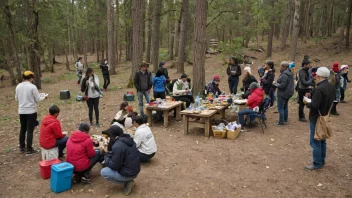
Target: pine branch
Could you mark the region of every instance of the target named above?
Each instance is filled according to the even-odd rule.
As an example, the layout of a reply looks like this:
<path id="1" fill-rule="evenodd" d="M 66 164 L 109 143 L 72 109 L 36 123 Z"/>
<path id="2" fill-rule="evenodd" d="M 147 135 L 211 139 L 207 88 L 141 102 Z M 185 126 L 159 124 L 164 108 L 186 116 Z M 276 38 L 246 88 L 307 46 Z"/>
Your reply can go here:
<path id="1" fill-rule="evenodd" d="M 221 11 L 218 15 L 213 18 L 209 23 L 207 23 L 206 27 L 207 27 L 215 20 L 219 17 L 224 13 L 233 12 L 231 11 Z"/>

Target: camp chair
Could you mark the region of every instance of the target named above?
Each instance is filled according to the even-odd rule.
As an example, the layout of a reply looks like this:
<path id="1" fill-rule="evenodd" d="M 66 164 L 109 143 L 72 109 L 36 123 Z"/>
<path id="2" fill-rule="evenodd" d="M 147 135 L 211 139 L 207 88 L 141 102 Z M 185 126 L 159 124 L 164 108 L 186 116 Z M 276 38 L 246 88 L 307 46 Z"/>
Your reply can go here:
<path id="1" fill-rule="evenodd" d="M 269 108 L 271 100 L 269 97 L 267 97 L 260 103 L 259 108 L 259 112 L 251 114 L 250 114 L 246 117 L 249 118 L 249 122 L 248 127 L 250 127 L 253 121 L 257 118 L 261 126 L 262 131 L 264 134 L 264 130 L 263 125 L 267 128 L 266 121 L 267 117 L 266 119 L 265 113 L 268 108 Z"/>

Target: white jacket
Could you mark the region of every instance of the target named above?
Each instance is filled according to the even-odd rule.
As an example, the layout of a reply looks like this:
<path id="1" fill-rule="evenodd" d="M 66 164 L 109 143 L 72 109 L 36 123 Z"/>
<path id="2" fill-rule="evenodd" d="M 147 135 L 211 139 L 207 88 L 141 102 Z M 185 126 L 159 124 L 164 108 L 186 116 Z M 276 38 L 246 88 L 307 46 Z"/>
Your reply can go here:
<path id="1" fill-rule="evenodd" d="M 38 90 L 36 86 L 33 84 L 29 82 L 23 82 L 19 84 L 18 84 L 16 88 L 15 100 L 18 101 L 19 108 L 18 109 L 18 113 L 21 114 L 32 114 L 37 112 L 38 108 L 38 104 L 37 104 L 40 100 L 40 95 Z"/>
<path id="2" fill-rule="evenodd" d="M 134 140 L 136 144 L 137 149 L 142 153 L 147 154 L 145 155 L 150 155 L 156 152 L 157 150 L 157 148 L 155 140 L 153 135 L 150 129 L 146 124 L 142 124 L 137 128 L 134 136 Z"/>
<path id="3" fill-rule="evenodd" d="M 174 84 L 173 88 L 173 92 L 172 90 L 174 96 L 185 95 L 187 94 L 186 91 L 187 88 L 189 91 L 190 87 L 189 89 L 189 85 L 188 81 L 184 82 L 183 83 L 182 79 L 178 79 Z M 182 86 L 181 90 L 178 89 L 178 86 Z"/>

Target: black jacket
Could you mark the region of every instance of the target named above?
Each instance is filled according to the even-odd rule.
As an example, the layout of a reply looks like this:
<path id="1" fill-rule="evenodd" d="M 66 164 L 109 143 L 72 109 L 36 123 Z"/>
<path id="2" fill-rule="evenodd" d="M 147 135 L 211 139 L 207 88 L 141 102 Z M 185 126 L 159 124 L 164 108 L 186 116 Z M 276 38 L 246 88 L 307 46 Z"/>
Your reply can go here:
<path id="1" fill-rule="evenodd" d="M 292 97 L 294 93 L 294 78 L 292 72 L 289 70 L 291 69 L 287 69 L 281 73 L 277 81 L 276 85 L 277 91 L 277 95 L 282 97 L 286 99 L 288 99 Z"/>
<path id="2" fill-rule="evenodd" d="M 240 75 L 241 77 L 242 70 L 241 72 L 241 67 L 238 65 L 233 65 L 229 64 L 227 70 L 227 74 L 229 78 L 235 77 L 233 78 L 239 78 Z M 231 74 L 231 71 L 236 71 L 236 74 L 234 75 Z"/>
<path id="3" fill-rule="evenodd" d="M 112 152 L 107 154 L 104 158 L 106 166 L 115 171 L 126 177 L 133 177 L 137 176 L 140 171 L 140 163 L 139 152 L 133 139 L 134 138 L 131 138 L 129 134 L 122 134 L 122 135 L 118 137 L 112 147 Z"/>
<path id="4" fill-rule="evenodd" d="M 310 90 L 312 85 L 313 85 L 313 79 L 310 75 L 308 71 L 310 70 L 306 68 L 301 68 L 298 73 L 298 88 L 299 90 L 308 91 Z"/>
<path id="5" fill-rule="evenodd" d="M 103 76 L 104 75 L 109 75 L 109 70 L 108 65 L 103 62 L 103 63 L 100 64 L 100 67 L 102 71 Z"/>
<path id="6" fill-rule="evenodd" d="M 134 84 L 138 92 L 139 91 L 147 91 L 151 89 L 152 87 L 152 75 L 150 71 L 148 69 L 144 75 L 141 71 L 136 72 L 134 80 Z M 143 77 L 146 77 L 147 79 L 143 81 Z M 148 76 L 143 76 L 146 75 Z"/>
<path id="7" fill-rule="evenodd" d="M 266 95 L 268 95 L 272 86 L 273 86 L 273 82 L 275 77 L 275 75 L 274 71 L 270 70 L 267 74 L 264 74 L 264 77 L 262 81 L 263 86 L 262 87 Z"/>
<path id="8" fill-rule="evenodd" d="M 257 81 L 255 77 L 251 75 L 249 77 L 245 78 L 242 80 L 243 86 L 243 91 L 245 92 L 247 91 L 249 87 L 252 82 L 256 82 L 257 84 Z"/>
<path id="9" fill-rule="evenodd" d="M 307 104 L 307 107 L 311 109 L 310 110 L 309 116 L 310 120 L 315 120 L 319 117 L 319 113 L 318 111 L 319 109 L 322 116 L 326 116 L 328 113 L 336 97 L 336 90 L 334 86 L 326 80 L 323 80 L 317 84 L 317 86 L 313 92 L 312 93 L 312 102 Z"/>

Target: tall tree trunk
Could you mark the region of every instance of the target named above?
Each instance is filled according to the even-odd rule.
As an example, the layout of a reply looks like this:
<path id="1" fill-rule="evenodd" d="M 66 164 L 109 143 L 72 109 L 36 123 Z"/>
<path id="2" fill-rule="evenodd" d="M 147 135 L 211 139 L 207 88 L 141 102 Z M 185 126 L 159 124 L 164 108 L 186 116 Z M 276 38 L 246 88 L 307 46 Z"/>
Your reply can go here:
<path id="1" fill-rule="evenodd" d="M 272 17 L 271 15 L 270 20 L 269 26 L 270 26 L 268 38 L 267 53 L 267 57 L 271 57 L 272 55 L 272 44 L 273 40 L 274 28 L 274 19 L 275 19 L 273 15 Z M 270 2 L 273 9 L 274 9 L 274 2 L 275 4 L 274 0 L 271 0 Z"/>
<path id="2" fill-rule="evenodd" d="M 186 59 L 186 42 L 187 36 L 186 38 L 186 33 L 188 26 L 187 27 L 187 22 L 189 11 L 188 6 L 189 8 L 189 0 L 183 0 L 182 9 L 182 16 L 180 32 L 179 37 L 179 41 L 177 66 L 177 73 L 184 73 L 184 63 Z"/>
<path id="3" fill-rule="evenodd" d="M 50 72 L 53 73 L 54 73 L 54 69 L 53 56 L 53 48 L 50 46 L 48 49 L 48 59 L 50 67 Z"/>
<path id="4" fill-rule="evenodd" d="M 311 0 L 307 0 L 306 13 L 304 20 L 303 29 L 304 32 L 303 35 L 304 33 L 303 40 L 305 44 L 306 42 L 309 37 L 309 26 L 311 11 Z"/>
<path id="5" fill-rule="evenodd" d="M 104 48 L 105 50 L 104 45 L 104 40 L 100 40 L 100 46 L 101 52 L 102 60 L 104 60 L 105 51 Z"/>
<path id="6" fill-rule="evenodd" d="M 6 39 L 3 39 L 2 41 L 3 49 L 5 60 L 5 66 L 7 71 L 9 72 L 10 76 L 11 83 L 13 86 L 16 85 L 16 80 L 14 74 L 13 67 L 11 63 L 11 57 L 10 59 L 9 49 L 7 48 Z"/>
<path id="7" fill-rule="evenodd" d="M 291 11 L 290 13 L 291 7 L 291 0 L 288 0 L 285 6 L 285 10 L 281 23 L 281 48 L 283 51 L 286 47 L 286 42 L 288 37 L 289 31 L 289 27 L 291 18 Z"/>
<path id="8" fill-rule="evenodd" d="M 152 22 L 154 10 L 154 6 L 151 0 L 150 0 L 148 6 L 148 32 L 147 41 L 146 58 L 146 62 L 149 63 L 150 63 L 151 59 L 151 50 L 152 34 Z"/>
<path id="9" fill-rule="evenodd" d="M 108 61 L 110 68 L 110 73 L 113 74 L 111 75 L 116 74 L 115 67 L 115 50 L 114 33 L 114 7 L 112 3 L 112 0 L 107 0 L 107 22 L 108 30 L 107 34 L 108 42 Z"/>
<path id="10" fill-rule="evenodd" d="M 200 94 L 204 88 L 205 82 L 205 70 L 204 66 L 205 64 L 206 48 L 207 46 L 206 31 L 207 9 L 208 5 L 207 0 L 196 0 L 195 11 L 194 34 L 193 62 L 193 93 L 198 94 Z"/>
<path id="11" fill-rule="evenodd" d="M 154 0 L 155 4 L 155 8 L 153 24 L 152 44 L 152 58 L 153 70 L 156 71 L 158 67 L 159 52 L 160 32 L 161 10 L 162 0 Z"/>
<path id="12" fill-rule="evenodd" d="M 116 5 L 116 18 L 115 35 L 115 54 L 116 66 L 117 66 L 119 59 L 119 50 L 118 52 L 119 46 L 119 34 L 120 22 L 119 24 L 120 20 L 120 10 L 118 1 L 115 2 L 117 2 Z"/>
<path id="13" fill-rule="evenodd" d="M 13 54 L 14 63 L 16 67 L 17 78 L 17 82 L 19 83 L 23 80 L 22 79 L 21 67 L 18 55 L 16 46 L 16 42 L 14 34 L 12 27 L 13 24 L 12 19 L 12 15 L 10 9 L 8 5 L 5 5 L 5 12 L 7 19 L 7 25 L 8 29 L 9 37 L 10 44 L 12 48 Z"/>
<path id="14" fill-rule="evenodd" d="M 347 17 L 349 8 L 348 3 L 350 3 L 346 1 L 346 9 L 344 13 L 342 19 L 343 17 L 342 23 L 340 29 L 339 36 L 339 40 L 338 44 L 337 53 L 340 53 L 342 50 L 343 43 L 345 30 L 345 25 L 347 21 L 345 20 L 349 17 Z"/>
<path id="15" fill-rule="evenodd" d="M 168 49 L 169 56 L 169 60 L 173 60 L 174 56 L 174 45 L 175 29 L 174 24 L 175 26 L 175 13 L 173 12 L 169 12 L 168 17 L 168 23 L 169 41 L 169 46 L 168 44 L 169 50 Z M 170 10 L 174 9 L 175 5 L 173 0 L 169 0 L 169 8 Z"/>
<path id="16" fill-rule="evenodd" d="M 68 49 L 64 48 L 65 55 L 66 65 L 66 70 L 70 71 L 70 68 L 68 54 Z"/>
<path id="17" fill-rule="evenodd" d="M 295 61 L 296 51 L 298 37 L 300 24 L 300 4 L 301 3 L 300 0 L 295 0 L 295 11 L 294 16 L 293 29 L 293 33 L 291 38 L 290 55 L 289 60 L 294 61 Z"/>
<path id="18" fill-rule="evenodd" d="M 333 16 L 334 4 L 334 0 L 331 0 L 331 4 L 330 8 L 329 15 L 327 22 L 328 22 L 327 32 L 327 36 L 330 37 L 331 37 L 332 33 L 333 26 L 332 28 L 333 22 Z"/>
<path id="19" fill-rule="evenodd" d="M 129 88 L 133 87 L 133 81 L 135 74 L 139 69 L 142 62 L 143 56 L 143 27 L 144 19 L 143 21 L 144 16 L 140 14 L 140 10 L 144 8 L 144 1 L 136 0 L 132 0 L 132 8 L 133 38 L 133 46 L 132 61 L 131 74 L 130 79 L 128 85 Z"/>
<path id="20" fill-rule="evenodd" d="M 84 60 L 84 64 L 87 68 L 88 66 L 88 56 L 87 58 L 88 48 L 87 39 L 85 39 L 83 48 Z"/>
<path id="21" fill-rule="evenodd" d="M 351 21 L 352 5 L 352 0 L 349 0 L 349 8 L 347 16 L 347 22 L 346 29 L 347 27 L 346 34 L 346 47 L 349 47 L 350 43 L 350 33 Z"/>
<path id="22" fill-rule="evenodd" d="M 178 57 L 179 45 L 180 30 L 181 28 L 182 14 L 183 12 L 181 8 L 180 14 L 177 17 L 177 12 L 175 12 L 176 21 L 175 22 L 175 30 L 174 47 L 175 47 L 174 52 L 175 53 L 174 56 L 177 57 Z"/>

